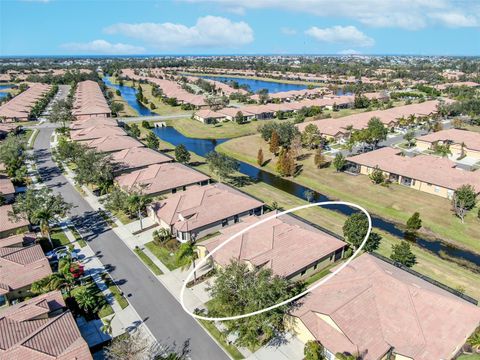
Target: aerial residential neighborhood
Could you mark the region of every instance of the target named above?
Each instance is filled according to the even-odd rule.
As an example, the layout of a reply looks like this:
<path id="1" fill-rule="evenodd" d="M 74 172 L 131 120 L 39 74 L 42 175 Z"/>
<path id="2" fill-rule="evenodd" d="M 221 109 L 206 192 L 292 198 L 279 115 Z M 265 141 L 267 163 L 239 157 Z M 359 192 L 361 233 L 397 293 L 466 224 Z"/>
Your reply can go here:
<path id="1" fill-rule="evenodd" d="M 480 360 L 480 41 L 480 9 L 475 1 L 346 1 L 307 0 L 285 1 L 175 0 L 134 2 L 34 1 L 9 0 L 0 5 L 0 360 L 20 359 L 99 360 L 226 360 Z"/>

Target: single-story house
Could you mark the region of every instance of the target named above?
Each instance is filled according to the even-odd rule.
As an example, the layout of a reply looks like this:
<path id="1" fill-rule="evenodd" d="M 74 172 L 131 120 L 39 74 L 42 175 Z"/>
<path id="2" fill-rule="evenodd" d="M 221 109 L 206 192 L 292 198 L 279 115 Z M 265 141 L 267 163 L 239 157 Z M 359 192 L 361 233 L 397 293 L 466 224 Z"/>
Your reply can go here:
<path id="1" fill-rule="evenodd" d="M 85 120 L 78 120 L 71 123 L 69 127 L 71 131 L 82 129 L 99 126 L 118 126 L 117 120 L 113 118 L 101 117 L 97 117 L 93 116 Z"/>
<path id="2" fill-rule="evenodd" d="M 443 144 L 448 145 L 453 157 L 458 158 L 466 156 L 474 158 L 480 161 L 480 133 L 465 130 L 455 129 L 452 128 L 431 133 L 417 138 L 416 141 L 416 147 L 421 151 L 433 149 L 436 144 Z"/>
<path id="3" fill-rule="evenodd" d="M 231 121 L 233 121 L 239 112 L 241 112 L 243 116 L 246 121 L 250 121 L 254 119 L 256 115 L 250 112 L 245 108 L 244 107 L 240 108 L 227 107 L 217 111 L 217 113 L 224 115 L 225 119 Z"/>
<path id="4" fill-rule="evenodd" d="M 24 297 L 30 295 L 29 290 L 32 283 L 45 277 L 52 273 L 48 259 L 46 258 L 40 245 L 35 245 L 26 247 L 0 247 L 0 267 L 2 270 L 0 273 L 0 304 L 10 301 L 20 297 Z"/>
<path id="5" fill-rule="evenodd" d="M 388 147 L 385 147 L 369 152 L 347 158 L 350 171 L 359 173 L 365 175 L 369 175 L 378 167 L 391 182 L 397 183 L 418 190 L 446 198 L 452 198 L 454 191 L 462 185 L 472 185 L 475 189 L 477 193 L 480 192 L 480 171 L 469 171 L 457 167 L 456 163 L 448 159 L 432 155 L 403 156 L 400 150 Z"/>
<path id="6" fill-rule="evenodd" d="M 78 328 L 74 317 L 67 307 L 60 291 L 53 291 L 0 310 L 0 347 L 0 359 L 4 360 L 11 359 L 26 359 L 77 360 L 91 360 L 92 358 L 89 348 Z"/>
<path id="7" fill-rule="evenodd" d="M 105 153 L 109 153 L 122 150 L 133 148 L 143 147 L 144 145 L 139 141 L 129 136 L 111 135 L 113 136 L 107 136 L 100 138 L 79 142 L 90 148 L 96 149 L 98 152 Z"/>
<path id="8" fill-rule="evenodd" d="M 178 191 L 184 191 L 188 188 L 195 185 L 207 185 L 210 178 L 202 173 L 192 169 L 182 164 L 174 162 L 149 165 L 148 167 L 123 174 L 115 178 L 115 182 L 118 186 L 126 191 L 137 190 L 141 190 L 143 194 L 154 196 L 170 193 L 175 193 Z"/>
<path id="9" fill-rule="evenodd" d="M 364 360 L 394 359 L 399 360 L 413 359 L 418 360 L 451 359 L 459 352 L 466 340 L 480 324 L 480 308 L 433 284 L 372 255 L 364 253 L 352 261 L 349 265 L 323 285 L 317 288 L 298 302 L 289 319 L 291 328 L 302 342 L 319 341 L 325 349 L 326 359 L 335 359 L 336 353 L 361 354 Z"/>
<path id="10" fill-rule="evenodd" d="M 194 112 L 193 118 L 205 124 L 212 124 L 225 120 L 225 115 L 222 114 L 218 112 L 208 109 L 204 109 L 200 110 Z"/>
<path id="11" fill-rule="evenodd" d="M 8 237 L 13 234 L 26 232 L 30 224 L 27 220 L 20 219 L 17 221 L 11 219 L 8 215 L 13 210 L 12 205 L 8 204 L 0 206 L 0 238 Z"/>
<path id="12" fill-rule="evenodd" d="M 110 109 L 100 88 L 97 82 L 89 80 L 78 82 L 74 97 L 75 98 L 72 111 L 72 115 L 74 115 L 77 120 L 85 120 L 94 117 L 110 117 L 111 113 Z"/>
<path id="13" fill-rule="evenodd" d="M 86 128 L 75 130 L 70 130 L 70 138 L 75 141 L 83 141 L 101 138 L 109 136 L 126 136 L 127 134 L 123 129 L 117 126 L 105 126 L 99 125 L 97 126 L 93 126 Z"/>
<path id="14" fill-rule="evenodd" d="M 231 224 L 239 222 L 242 218 L 253 215 L 259 215 L 263 213 L 263 209 L 264 203 L 253 198 L 233 188 L 221 183 L 217 183 L 204 186 L 195 186 L 191 187 L 185 191 L 174 194 L 166 199 L 150 205 L 149 213 L 155 221 L 163 227 L 169 229 L 174 236 L 181 242 L 192 241 L 215 232 Z"/>
<path id="15" fill-rule="evenodd" d="M 12 182 L 7 175 L 0 174 L 0 194 L 4 199 L 6 203 L 9 203 L 13 201 L 15 196 L 16 191 L 14 186 Z"/>
<path id="16" fill-rule="evenodd" d="M 0 241 L 0 248 L 5 247 L 22 247 L 31 245 L 35 243 L 36 239 L 36 235 L 33 233 L 26 233 L 22 234 L 17 234 L 9 236 L 5 238 L 1 238 Z"/>
<path id="17" fill-rule="evenodd" d="M 150 165 L 164 163 L 173 161 L 173 159 L 167 156 L 152 149 L 145 147 L 135 147 L 133 148 L 129 148 L 112 153 L 110 156 L 111 161 L 115 164 L 115 171 L 118 175 L 118 173 L 130 171 L 146 167 Z"/>
<path id="18" fill-rule="evenodd" d="M 211 258 L 215 265 L 222 267 L 228 265 L 232 261 L 246 262 L 250 268 L 268 268 L 272 270 L 273 274 L 290 279 L 297 280 L 306 278 L 342 258 L 344 249 L 348 247 L 346 243 L 300 220 L 289 215 L 283 215 L 259 225 L 235 238 L 213 254 Z M 221 230 L 221 234 L 198 244 L 200 257 L 204 257 L 232 236 L 247 227 L 275 214 L 271 212 L 258 217 L 247 217 L 237 224 Z"/>

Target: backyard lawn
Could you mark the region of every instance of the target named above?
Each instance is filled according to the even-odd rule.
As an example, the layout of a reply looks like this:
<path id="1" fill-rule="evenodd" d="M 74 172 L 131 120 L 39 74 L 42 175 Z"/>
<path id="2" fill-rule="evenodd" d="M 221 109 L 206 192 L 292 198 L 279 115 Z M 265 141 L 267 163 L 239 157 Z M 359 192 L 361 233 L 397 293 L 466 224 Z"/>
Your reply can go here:
<path id="1" fill-rule="evenodd" d="M 172 271 L 183 265 L 177 261 L 175 254 L 175 250 L 170 250 L 165 247 L 157 245 L 152 241 L 145 244 L 145 247 L 151 251 L 164 265 L 168 267 L 168 269 Z M 172 240 L 175 241 L 177 240 Z"/>
<path id="2" fill-rule="evenodd" d="M 422 233 L 427 236 L 438 237 L 458 246 L 470 249 L 480 254 L 480 221 L 475 217 L 477 209 L 473 209 L 466 218 L 464 224 L 452 214 L 450 200 L 411 189 L 395 184 L 385 187 L 372 184 L 368 177 L 360 175 L 354 176 L 343 173 L 337 173 L 332 167 L 321 169 L 315 167 L 313 160 L 312 151 L 304 151 L 303 160 L 297 162 L 301 167 L 301 173 L 292 180 L 326 195 L 332 198 L 356 203 L 364 207 L 372 213 L 384 218 L 404 225 L 408 218 L 416 211 L 420 212 L 423 223 Z M 229 140 L 218 146 L 216 150 L 258 167 L 256 160 L 258 149 L 263 149 L 264 161 L 269 163 L 262 168 L 275 174 L 275 167 L 276 159 L 270 154 L 267 143 L 258 135 Z"/>
<path id="3" fill-rule="evenodd" d="M 238 124 L 233 121 L 228 121 L 215 124 L 205 124 L 199 121 L 188 118 L 189 119 L 180 119 L 168 120 L 167 124 L 174 127 L 174 128 L 185 136 L 193 138 L 210 139 L 232 138 L 255 134 L 257 133 L 257 129 L 260 124 L 277 121 L 282 121 L 280 120 L 273 120 L 253 121 L 243 124 Z"/>

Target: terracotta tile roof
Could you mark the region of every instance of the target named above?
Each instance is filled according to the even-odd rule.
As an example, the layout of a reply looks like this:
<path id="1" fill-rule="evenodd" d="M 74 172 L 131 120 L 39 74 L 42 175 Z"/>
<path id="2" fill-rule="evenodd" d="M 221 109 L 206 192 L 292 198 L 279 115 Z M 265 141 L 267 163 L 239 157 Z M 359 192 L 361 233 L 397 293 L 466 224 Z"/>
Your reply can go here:
<path id="1" fill-rule="evenodd" d="M 4 284 L 4 289 L 3 293 L 7 293 L 14 290 L 19 289 L 47 276 L 52 273 L 49 263 L 42 250 L 40 244 L 27 247 L 0 247 L 0 267 L 2 270 L 0 273 L 0 284 Z M 0 288 L 0 294 L 2 293 Z"/>
<path id="2" fill-rule="evenodd" d="M 15 188 L 12 182 L 8 177 L 2 174 L 0 174 L 0 193 L 4 195 L 8 195 L 16 193 L 15 192 Z"/>
<path id="3" fill-rule="evenodd" d="M 368 254 L 363 254 L 351 262 L 347 267 L 326 283 L 313 291 L 301 301 L 301 306 L 294 311 L 293 315 L 299 317 L 315 337 L 331 352 L 356 352 L 365 353 L 365 360 L 379 359 L 391 348 L 398 354 L 418 360 L 450 359 L 480 323 L 480 309 L 448 292 L 413 275 Z M 341 331 L 328 324 L 322 316 L 327 316 Z"/>
<path id="4" fill-rule="evenodd" d="M 73 106 L 72 114 L 76 116 L 81 115 L 93 115 L 104 114 L 108 116 L 111 114 L 110 109 L 98 84 L 98 83 L 90 80 L 78 82 L 75 94 L 75 100 Z"/>
<path id="5" fill-rule="evenodd" d="M 377 166 L 382 170 L 391 173 L 404 176 L 449 189 L 454 190 L 463 185 L 470 185 L 474 186 L 477 192 L 480 192 L 480 172 L 464 170 L 456 167 L 456 163 L 446 158 L 430 155 L 418 155 L 413 157 L 401 156 L 401 150 L 386 147 L 380 149 L 347 158 L 348 161 L 373 168 Z"/>
<path id="6" fill-rule="evenodd" d="M 110 126 L 96 125 L 98 126 L 93 126 L 86 128 L 75 130 L 71 130 L 70 135 L 71 139 L 75 141 L 80 141 L 87 140 L 96 139 L 108 136 L 126 136 L 127 134 L 123 129 L 117 126 Z"/>
<path id="7" fill-rule="evenodd" d="M 75 121 L 70 124 L 70 128 L 71 130 L 75 130 L 89 128 L 93 126 L 118 126 L 117 121 L 113 118 L 108 118 L 101 116 L 99 117 L 93 116 L 88 119 L 84 120 L 79 120 Z"/>
<path id="8" fill-rule="evenodd" d="M 263 203 L 226 185 L 219 183 L 203 186 L 194 186 L 182 192 L 174 194 L 167 199 L 153 204 L 153 208 L 157 217 L 180 231 L 189 231 L 220 221 L 225 218 L 234 216 L 243 212 L 260 207 Z"/>
<path id="9" fill-rule="evenodd" d="M 122 188 L 128 191 L 136 188 L 141 189 L 144 194 L 154 194 L 167 191 L 180 187 L 190 185 L 209 180 L 209 177 L 180 163 L 167 162 L 169 163 L 155 164 L 151 165 L 146 168 L 134 171 L 120 176 L 115 179 L 116 183 Z"/>
<path id="10" fill-rule="evenodd" d="M 62 360 L 88 360 L 92 359 L 88 346 L 81 336 L 72 314 L 68 311 L 60 311 L 66 306 L 59 291 L 54 291 L 11 306 L 0 312 L 0 360 L 14 359 L 31 360 L 53 359 Z"/>
<path id="11" fill-rule="evenodd" d="M 29 225 L 29 223 L 27 220 L 19 219 L 18 221 L 12 220 L 10 218 L 7 214 L 13 210 L 12 205 L 9 204 L 7 205 L 0 206 L 0 232 L 8 231 L 23 227 Z"/>
<path id="12" fill-rule="evenodd" d="M 8 237 L 0 239 L 0 247 L 2 247 L 23 246 L 23 244 L 33 243 L 36 239 L 36 235 L 33 233 L 27 233 L 23 234 L 18 234 L 12 235 Z"/>
<path id="13" fill-rule="evenodd" d="M 115 152 L 116 153 L 111 154 L 111 160 L 115 163 L 119 165 L 121 170 L 125 170 L 139 168 L 144 167 L 150 165 L 174 161 L 170 157 L 151 149 L 144 147 L 136 147 L 134 148 L 130 148 Z"/>
<path id="14" fill-rule="evenodd" d="M 93 148 L 100 152 L 111 152 L 123 150 L 131 148 L 143 147 L 143 144 L 137 140 L 129 136 L 125 136 L 111 135 L 113 136 L 108 136 L 91 140 L 80 142 L 88 147 Z"/>
<path id="15" fill-rule="evenodd" d="M 439 141 L 450 141 L 456 144 L 460 144 L 464 143 L 466 148 L 474 150 L 480 151 L 480 133 L 465 130 L 455 129 L 452 128 L 435 132 L 422 136 L 418 137 L 417 140 L 433 143 Z"/>
<path id="16" fill-rule="evenodd" d="M 288 215 L 273 219 L 252 229 L 229 242 L 212 256 L 215 262 L 223 266 L 228 265 L 232 259 L 242 261 L 247 261 L 256 266 L 265 266 L 272 269 L 274 274 L 284 277 L 291 276 L 337 250 L 342 249 L 346 244 L 342 241 Z M 229 238 L 240 231 L 264 218 L 271 216 L 275 213 L 268 213 L 260 217 L 249 217 L 241 222 L 221 231 L 222 235 L 206 240 L 198 245 L 206 247 L 210 252 Z"/>
<path id="17" fill-rule="evenodd" d="M 219 113 L 221 112 L 216 112 L 209 109 L 203 109 L 195 112 L 194 115 L 199 117 L 202 118 L 224 118 L 225 116 L 226 115 Z"/>
<path id="18" fill-rule="evenodd" d="M 29 88 L 1 106 L 0 107 L 0 118 L 4 117 L 8 120 L 13 120 L 14 117 L 20 120 L 25 120 L 28 118 L 31 109 L 39 99 L 43 97 L 51 88 L 51 86 L 46 84 L 38 84 L 29 84 Z"/>

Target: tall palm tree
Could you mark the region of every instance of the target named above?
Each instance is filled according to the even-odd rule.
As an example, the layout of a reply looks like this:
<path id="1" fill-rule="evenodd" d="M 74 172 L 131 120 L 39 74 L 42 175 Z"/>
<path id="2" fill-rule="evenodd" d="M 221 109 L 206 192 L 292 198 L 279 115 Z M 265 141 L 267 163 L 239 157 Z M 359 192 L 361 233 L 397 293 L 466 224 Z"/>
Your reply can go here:
<path id="1" fill-rule="evenodd" d="M 137 213 L 140 221 L 140 229 L 143 230 L 143 225 L 142 220 L 143 218 L 142 213 L 151 202 L 152 201 L 148 196 L 144 195 L 139 192 L 132 192 L 127 199 L 127 206 L 130 212 L 135 213 Z"/>
<path id="2" fill-rule="evenodd" d="M 182 264 L 181 270 L 188 270 L 192 265 L 195 269 L 195 262 L 198 257 L 198 254 L 196 250 L 196 247 L 193 242 L 189 241 L 180 245 L 176 255 L 177 257 L 177 261 Z M 194 272 L 194 283 L 197 279 L 196 274 L 196 269 Z"/>

